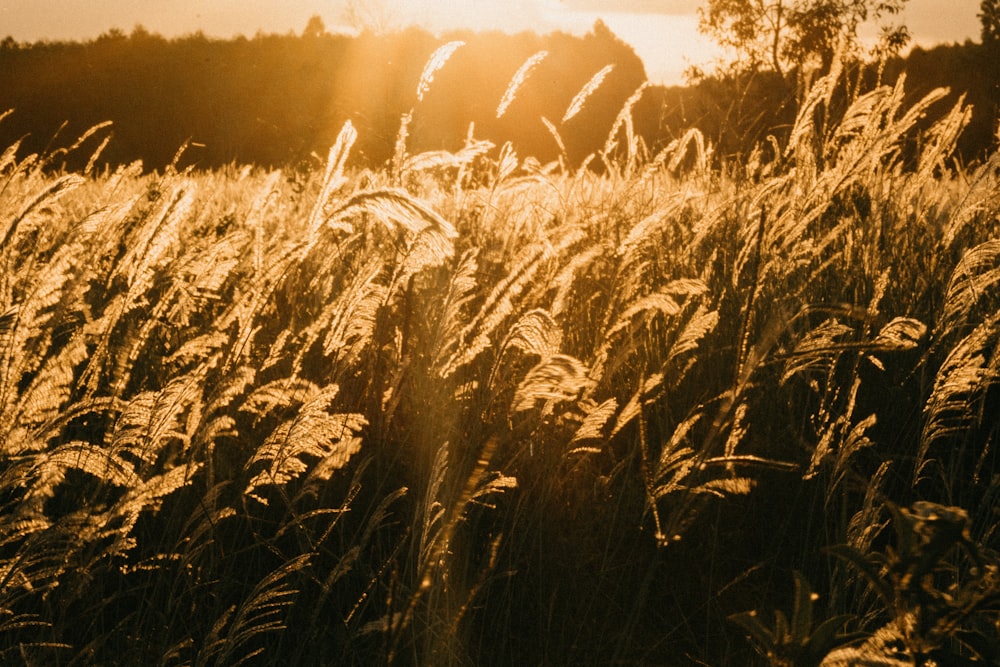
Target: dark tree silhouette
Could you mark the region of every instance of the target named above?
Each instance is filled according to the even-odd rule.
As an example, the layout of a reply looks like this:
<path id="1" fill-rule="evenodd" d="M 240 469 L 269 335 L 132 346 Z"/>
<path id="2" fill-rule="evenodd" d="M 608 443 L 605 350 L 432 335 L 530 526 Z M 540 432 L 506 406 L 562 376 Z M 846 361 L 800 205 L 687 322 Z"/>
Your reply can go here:
<path id="1" fill-rule="evenodd" d="M 738 58 L 730 65 L 738 71 L 756 71 L 767 68 L 787 79 L 791 73 L 817 67 L 824 72 L 828 70 L 839 47 L 846 53 L 858 52 L 858 28 L 868 20 L 879 23 L 882 31 L 879 48 L 888 53 L 895 53 L 907 42 L 908 34 L 905 27 L 891 25 L 888 20 L 901 11 L 907 0 L 709 0 L 700 11 L 700 29 L 724 47 L 734 50 Z"/>
<path id="2" fill-rule="evenodd" d="M 1000 44 L 1000 0 L 982 0 L 979 16 L 982 28 L 981 33 L 982 43 L 985 45 L 995 45 Z"/>
<path id="3" fill-rule="evenodd" d="M 981 68 L 981 72 L 989 79 L 990 83 L 987 88 L 989 92 L 988 97 L 983 106 L 987 107 L 992 123 L 990 129 L 996 132 L 993 136 L 996 141 L 1000 141 L 1000 81 L 1000 0 L 982 0 L 980 13 L 982 48 L 984 52 L 985 67 Z"/>
<path id="4" fill-rule="evenodd" d="M 327 34 L 326 28 L 322 18 L 318 15 L 312 15 L 309 19 L 302 33 L 303 38 L 314 38 L 321 37 Z"/>
<path id="5" fill-rule="evenodd" d="M 0 122 L 0 149 L 18 142 L 21 156 L 70 143 L 91 126 L 110 119 L 113 136 L 98 164 L 118 165 L 141 159 L 148 170 L 170 164 L 181 145 L 190 140 L 183 164 L 211 168 L 235 162 L 275 166 L 321 161 L 347 119 L 360 131 L 351 160 L 377 168 L 390 159 L 402 115 L 412 109 L 408 150 L 460 149 L 473 122 L 476 138 L 513 143 L 520 156 L 534 155 L 544 162 L 558 157 L 561 150 L 541 119 L 554 123 L 573 165 L 602 148 L 619 109 L 645 79 L 643 64 L 631 48 L 599 21 L 587 35 L 459 32 L 438 37 L 417 28 L 385 35 L 366 30 L 355 36 L 332 34 L 316 19 L 302 33 L 219 40 L 196 34 L 169 40 L 137 26 L 129 34 L 114 29 L 86 43 L 55 42 L 19 43 L 11 38 L 0 41 L 0 111 L 15 110 Z M 765 63 L 752 77 L 710 77 L 688 88 L 649 88 L 633 110 L 635 127 L 652 152 L 696 126 L 715 144 L 717 157 L 745 155 L 770 133 L 780 138 L 794 117 L 795 102 L 785 81 Z M 965 159 L 977 159 L 995 143 L 1000 58 L 994 46 L 970 43 L 927 51 L 916 48 L 909 57 L 891 59 L 883 71 L 886 81 L 908 68 L 907 90 L 915 96 L 944 85 L 976 107 L 960 146 Z M 423 64 L 438 46 L 453 39 L 466 42 L 441 69 L 421 102 L 415 97 Z M 498 118 L 497 109 L 512 77 L 529 58 L 547 52 L 518 90 L 512 102 Z M 569 103 L 591 77 L 609 65 L 614 66 L 574 117 L 562 121 Z M 76 159 L 85 166 L 89 155 L 79 150 L 66 159 Z"/>
<path id="6" fill-rule="evenodd" d="M 0 110 L 15 109 L 0 125 L 0 148 L 21 140 L 20 154 L 43 151 L 57 132 L 68 142 L 96 123 L 111 120 L 114 136 L 101 157 L 111 165 L 141 159 L 147 168 L 159 169 L 172 161 L 180 146 L 191 140 L 184 163 L 209 168 L 233 162 L 277 166 L 313 161 L 313 153 L 323 157 L 347 119 L 360 131 L 351 158 L 377 168 L 390 159 L 402 115 L 414 109 L 409 138 L 410 151 L 460 148 L 473 122 L 477 138 L 513 142 L 520 154 L 553 159 L 558 148 L 540 118 L 558 121 L 578 89 L 607 64 L 615 67 L 578 116 L 560 129 L 571 161 L 576 162 L 601 147 L 620 107 L 645 78 L 643 65 L 632 49 L 600 22 L 586 36 L 485 33 L 464 33 L 439 37 L 417 28 L 385 35 L 367 29 L 356 36 L 328 33 L 320 18 L 312 17 L 301 34 L 263 34 L 220 41 L 198 33 L 169 40 L 137 26 L 129 35 L 116 28 L 87 43 L 48 42 L 21 44 L 9 39 L 0 44 Z M 513 74 L 526 59 L 543 49 L 550 52 L 503 119 L 496 118 L 496 108 Z M 467 43 L 437 74 L 428 94 L 418 103 L 415 90 L 424 64 L 438 45 L 457 38 Z"/>

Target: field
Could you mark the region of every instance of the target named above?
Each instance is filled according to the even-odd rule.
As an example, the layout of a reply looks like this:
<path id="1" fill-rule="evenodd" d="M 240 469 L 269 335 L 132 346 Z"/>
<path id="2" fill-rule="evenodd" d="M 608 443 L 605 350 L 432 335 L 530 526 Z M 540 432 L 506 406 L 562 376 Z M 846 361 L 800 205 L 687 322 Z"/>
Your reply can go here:
<path id="1" fill-rule="evenodd" d="M 876 87 L 837 111 L 833 75 L 814 85 L 790 134 L 739 162 L 716 159 L 697 130 L 652 156 L 632 134 L 628 107 L 589 166 L 546 165 L 472 137 L 462 151 L 407 154 L 405 119 L 392 163 L 381 171 L 346 167 L 357 132 L 346 124 L 326 161 L 311 171 L 96 168 L 103 127 L 71 146 L 21 158 L 12 146 L 0 158 L 0 657 L 6 665 L 416 664 L 427 665 L 597 664 L 723 665 L 996 664 L 1000 660 L 997 439 L 1000 423 L 1000 161 L 958 167 L 950 158 L 969 109 L 940 103 L 941 91 L 905 107 L 902 85 Z M 96 155 L 79 174 L 59 169 L 67 150 Z M 926 114 L 938 120 L 916 140 L 912 127 Z"/>

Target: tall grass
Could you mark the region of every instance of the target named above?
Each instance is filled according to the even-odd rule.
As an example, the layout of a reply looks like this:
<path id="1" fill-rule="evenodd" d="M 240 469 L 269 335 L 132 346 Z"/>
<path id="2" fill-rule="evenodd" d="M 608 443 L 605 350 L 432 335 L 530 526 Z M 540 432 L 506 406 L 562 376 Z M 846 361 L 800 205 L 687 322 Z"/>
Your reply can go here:
<path id="1" fill-rule="evenodd" d="M 949 158 L 969 111 L 961 104 L 942 110 L 939 91 L 904 109 L 902 82 L 862 94 L 833 119 L 834 74 L 812 90 L 786 143 L 741 165 L 713 166 L 711 147 L 696 130 L 652 156 L 632 133 L 627 104 L 597 161 L 603 170 L 544 164 L 473 138 L 459 153 L 407 154 L 405 120 L 390 170 L 355 171 L 345 168 L 356 133 L 346 125 L 322 169 L 299 183 L 290 175 L 251 168 L 142 174 L 141 165 L 71 175 L 54 168 L 51 156 L 18 157 L 14 146 L 0 159 L 0 507 L 0 650 L 5 661 L 33 664 L 750 664 L 847 664 L 893 651 L 904 665 L 951 654 L 996 659 L 996 441 L 999 164 L 957 168 Z M 908 160 L 914 122 L 928 112 L 940 115 Z"/>

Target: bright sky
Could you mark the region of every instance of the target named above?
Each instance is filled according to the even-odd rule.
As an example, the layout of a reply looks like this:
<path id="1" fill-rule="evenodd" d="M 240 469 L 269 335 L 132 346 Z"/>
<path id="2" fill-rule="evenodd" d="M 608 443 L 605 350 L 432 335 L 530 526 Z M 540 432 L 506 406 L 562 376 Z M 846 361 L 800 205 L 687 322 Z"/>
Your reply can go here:
<path id="1" fill-rule="evenodd" d="M 580 34 L 586 32 L 599 17 L 643 59 L 652 83 L 681 84 L 683 71 L 689 64 L 706 65 L 718 54 L 712 42 L 697 32 L 697 9 L 704 0 L 0 0 L 0 38 L 9 35 L 22 42 L 43 39 L 90 39 L 113 27 L 129 32 L 137 23 L 168 38 L 200 30 L 207 34 L 227 38 L 239 33 L 250 36 L 259 31 L 276 33 L 301 32 L 310 16 L 320 14 L 330 31 L 341 25 L 345 7 L 350 1 L 363 9 L 374 8 L 396 26 L 415 23 L 436 32 L 456 28 L 548 31 L 557 29 Z M 903 18 L 917 43 L 924 46 L 979 38 L 979 0 L 910 0 Z"/>

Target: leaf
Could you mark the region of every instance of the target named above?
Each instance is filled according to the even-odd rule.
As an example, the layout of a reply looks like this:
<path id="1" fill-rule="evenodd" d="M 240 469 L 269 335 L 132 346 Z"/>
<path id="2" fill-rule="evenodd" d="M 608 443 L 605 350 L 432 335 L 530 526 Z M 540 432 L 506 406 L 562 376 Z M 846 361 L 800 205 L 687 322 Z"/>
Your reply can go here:
<path id="1" fill-rule="evenodd" d="M 795 592 L 792 620 L 791 635 L 792 640 L 797 643 L 805 643 L 810 636 L 813 622 L 813 604 L 816 597 L 804 575 L 796 569 L 793 573 L 794 578 Z"/>
<path id="2" fill-rule="evenodd" d="M 742 612 L 730 615 L 727 619 L 747 631 L 761 651 L 766 655 L 773 652 L 776 645 L 776 640 L 770 629 L 760 620 L 756 611 L 750 611 L 748 612 Z"/>
<path id="3" fill-rule="evenodd" d="M 820 623 L 812 632 L 805 647 L 807 652 L 810 656 L 825 656 L 838 647 L 858 641 L 867 637 L 866 633 L 858 632 L 839 634 L 838 630 L 854 617 L 847 614 L 832 617 Z"/>
<path id="4" fill-rule="evenodd" d="M 782 470 L 793 470 L 798 467 L 796 464 L 769 459 L 753 455 L 729 455 L 725 456 L 708 458 L 704 460 L 703 467 L 708 465 L 719 464 L 723 464 L 727 466 L 731 466 L 735 464 L 741 464 L 772 468 Z"/>
<path id="5" fill-rule="evenodd" d="M 860 571 L 869 581 L 883 602 L 886 609 L 895 609 L 893 586 L 882 575 L 877 564 L 853 548 L 847 545 L 834 545 L 823 549 L 828 553 L 848 562 Z"/>

